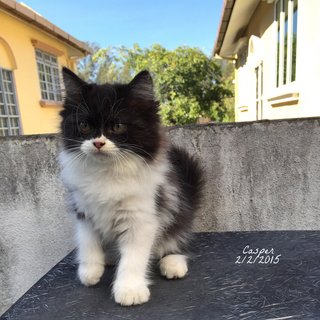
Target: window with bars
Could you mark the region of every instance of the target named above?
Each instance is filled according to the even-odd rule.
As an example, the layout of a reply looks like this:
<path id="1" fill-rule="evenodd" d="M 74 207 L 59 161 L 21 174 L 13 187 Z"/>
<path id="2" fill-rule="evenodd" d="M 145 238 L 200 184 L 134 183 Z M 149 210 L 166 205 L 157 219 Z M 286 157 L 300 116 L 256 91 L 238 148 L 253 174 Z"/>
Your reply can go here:
<path id="1" fill-rule="evenodd" d="M 39 78 L 40 82 L 41 94 L 41 99 L 49 101 L 61 102 L 62 101 L 60 81 L 59 72 L 59 68 L 58 64 L 57 57 L 53 55 L 38 49 L 36 49 L 36 56 Z"/>
<path id="2" fill-rule="evenodd" d="M 20 123 L 16 97 L 12 71 L 3 69 L 0 68 L 0 136 L 19 135 L 20 133 Z"/>
<path id="3" fill-rule="evenodd" d="M 297 44 L 297 33 L 298 11 L 298 0 L 278 0 L 275 4 L 275 20 L 277 23 L 277 84 L 276 82 L 277 87 L 287 84 L 296 80 L 296 66 Z"/>

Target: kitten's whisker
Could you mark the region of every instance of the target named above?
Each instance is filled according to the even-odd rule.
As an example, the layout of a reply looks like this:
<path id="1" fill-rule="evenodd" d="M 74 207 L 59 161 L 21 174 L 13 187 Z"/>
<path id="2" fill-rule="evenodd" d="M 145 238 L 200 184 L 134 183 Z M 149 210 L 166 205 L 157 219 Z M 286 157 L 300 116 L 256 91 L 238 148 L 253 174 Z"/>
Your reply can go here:
<path id="1" fill-rule="evenodd" d="M 80 153 L 78 149 L 75 148 L 73 149 L 78 151 L 78 152 L 73 155 L 73 153 L 70 153 L 74 156 L 73 157 L 69 159 L 65 165 L 67 166 L 71 166 L 75 162 L 82 159 L 83 158 L 87 156 L 83 153 L 81 151 Z M 71 150 L 70 148 L 69 150 Z"/>
<path id="2" fill-rule="evenodd" d="M 121 146 L 125 146 L 123 147 L 127 146 L 139 151 L 140 151 L 148 156 L 152 159 L 154 159 L 154 157 L 149 153 L 142 148 L 142 147 L 135 144 L 131 144 L 127 143 L 125 144 L 118 144 Z"/>
<path id="3" fill-rule="evenodd" d="M 122 98 L 117 100 L 116 100 L 111 109 L 112 114 L 115 119 L 119 116 L 117 115 L 123 110 L 120 110 L 118 111 L 119 108 L 124 99 Z"/>
<path id="4" fill-rule="evenodd" d="M 121 162 L 119 158 L 119 154 L 116 153 L 113 155 L 115 160 L 116 160 L 117 178 L 119 179 L 120 170 L 118 169 L 121 168 L 122 170 L 122 172 L 124 172 L 123 168 L 121 164 Z"/>
<path id="5" fill-rule="evenodd" d="M 128 168 L 131 173 L 135 173 L 137 172 L 133 172 L 130 159 L 122 152 L 121 153 L 120 151 L 119 156 L 125 163 L 126 164 L 128 164 L 125 167 L 127 170 Z M 123 167 L 124 167 L 123 163 L 122 166 Z M 125 172 L 124 168 L 123 171 L 124 172 Z"/>
<path id="6" fill-rule="evenodd" d="M 121 168 L 122 174 L 125 175 L 127 170 L 129 170 L 131 174 L 135 173 L 134 171 L 133 173 L 132 167 L 131 167 L 129 159 L 121 152 L 115 152 L 117 153 L 113 154 L 114 159 L 116 162 L 116 169 L 119 173 L 120 172 L 119 168 Z M 118 148 L 117 151 L 119 151 Z"/>
<path id="7" fill-rule="evenodd" d="M 121 156 L 119 153 L 120 152 L 116 152 L 112 154 L 113 160 L 115 161 L 116 169 L 117 177 L 119 177 L 119 173 L 120 171 L 119 169 L 121 168 L 123 174 L 124 170 L 122 165 Z"/>
<path id="8" fill-rule="evenodd" d="M 62 137 L 60 137 L 60 139 L 67 141 L 75 142 L 80 143 L 82 142 L 79 140 Z"/>
<path id="9" fill-rule="evenodd" d="M 126 152 L 137 157 L 141 160 L 142 160 L 142 161 L 150 170 L 150 166 L 146 160 L 140 155 L 131 150 L 126 149 L 125 152 Z"/>
<path id="10" fill-rule="evenodd" d="M 121 152 L 128 157 L 129 156 L 133 156 L 137 157 L 145 164 L 149 171 L 151 171 L 152 170 L 150 166 L 144 158 L 130 150 L 125 150 Z"/>

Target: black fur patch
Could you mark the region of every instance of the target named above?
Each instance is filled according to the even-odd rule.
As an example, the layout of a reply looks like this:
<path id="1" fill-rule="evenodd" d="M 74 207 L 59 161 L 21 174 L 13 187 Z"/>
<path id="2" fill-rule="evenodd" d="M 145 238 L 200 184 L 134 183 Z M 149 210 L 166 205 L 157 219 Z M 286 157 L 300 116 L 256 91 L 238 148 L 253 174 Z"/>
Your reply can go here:
<path id="1" fill-rule="evenodd" d="M 169 151 L 169 159 L 173 167 L 173 172 L 170 173 L 169 180 L 171 184 L 177 186 L 179 192 L 178 206 L 178 210 L 171 209 L 165 190 L 165 186 L 159 187 L 156 200 L 158 210 L 160 211 L 164 210 L 170 212 L 174 217 L 174 221 L 169 228 L 165 231 L 164 235 L 168 240 L 171 238 L 179 238 L 183 239 L 190 234 L 195 216 L 196 211 L 199 209 L 201 202 L 205 183 L 203 170 L 198 161 L 195 157 L 191 156 L 184 150 L 173 145 Z"/>
<path id="2" fill-rule="evenodd" d="M 80 220 L 85 220 L 85 213 L 83 212 L 77 212 L 77 219 Z"/>
<path id="3" fill-rule="evenodd" d="M 152 80 L 148 72 L 144 71 L 139 74 L 128 84 L 106 84 L 102 85 L 92 84 L 88 84 L 80 79 L 68 69 L 64 68 L 63 74 L 66 90 L 66 95 L 64 105 L 64 109 L 60 113 L 62 117 L 61 128 L 63 142 L 66 149 L 76 152 L 84 140 L 98 137 L 103 134 L 120 148 L 129 150 L 141 156 L 147 160 L 153 159 L 157 152 L 161 143 L 160 130 L 160 121 L 158 113 L 158 102 L 154 101 Z M 112 128 L 118 124 L 124 124 L 127 130 L 121 134 L 114 134 Z M 91 131 L 86 134 L 81 133 L 80 128 L 80 122 L 85 122 L 89 124 Z"/>

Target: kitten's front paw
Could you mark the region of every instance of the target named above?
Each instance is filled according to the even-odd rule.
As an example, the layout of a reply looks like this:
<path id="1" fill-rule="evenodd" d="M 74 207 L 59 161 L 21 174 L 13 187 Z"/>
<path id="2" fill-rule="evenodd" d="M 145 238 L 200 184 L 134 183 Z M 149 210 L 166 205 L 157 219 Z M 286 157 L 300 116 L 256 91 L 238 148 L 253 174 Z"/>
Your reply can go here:
<path id="1" fill-rule="evenodd" d="M 78 275 L 80 279 L 81 282 L 86 286 L 91 286 L 97 284 L 100 280 L 100 279 L 104 272 L 104 265 L 98 264 L 84 264 L 84 263 L 79 265 L 78 271 Z"/>
<path id="2" fill-rule="evenodd" d="M 187 273 L 188 269 L 187 264 L 187 260 L 186 256 L 182 255 L 175 254 L 171 254 L 166 256 L 160 260 L 160 269 L 161 275 L 166 277 L 168 279 L 183 278 Z"/>
<path id="3" fill-rule="evenodd" d="M 118 285 L 116 281 L 113 289 L 115 300 L 118 303 L 124 306 L 128 306 L 141 304 L 147 302 L 149 299 L 150 295 L 150 291 L 145 283 L 143 283 L 132 285 L 125 284 L 123 285 Z"/>

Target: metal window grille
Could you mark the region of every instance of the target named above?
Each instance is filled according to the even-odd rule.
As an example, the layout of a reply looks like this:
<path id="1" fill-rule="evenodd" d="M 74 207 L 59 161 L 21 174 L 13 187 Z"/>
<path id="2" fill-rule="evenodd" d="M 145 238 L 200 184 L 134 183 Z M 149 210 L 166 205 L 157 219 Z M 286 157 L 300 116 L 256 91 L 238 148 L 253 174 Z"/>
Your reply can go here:
<path id="1" fill-rule="evenodd" d="M 20 133 L 20 123 L 16 98 L 12 71 L 6 70 L 0 68 L 0 136 L 19 135 Z"/>
<path id="2" fill-rule="evenodd" d="M 54 101 L 61 102 L 62 101 L 60 80 L 59 73 L 58 61 L 56 56 L 49 54 L 38 49 L 36 49 L 36 58 L 37 64 L 40 83 L 41 92 L 41 96 L 43 100 Z"/>

